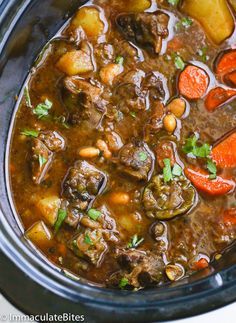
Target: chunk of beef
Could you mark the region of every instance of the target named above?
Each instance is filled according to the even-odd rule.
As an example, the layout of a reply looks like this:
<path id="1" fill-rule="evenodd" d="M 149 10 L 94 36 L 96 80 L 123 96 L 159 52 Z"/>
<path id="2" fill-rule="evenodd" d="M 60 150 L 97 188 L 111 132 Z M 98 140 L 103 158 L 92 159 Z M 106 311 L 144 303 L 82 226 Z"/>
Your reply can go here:
<path id="1" fill-rule="evenodd" d="M 73 239 L 69 244 L 74 253 L 79 257 L 84 258 L 90 262 L 98 268 L 101 264 L 103 260 L 104 256 L 108 250 L 108 246 L 103 237 L 103 235 L 102 230 L 98 229 L 93 230 L 87 229 L 82 233 L 80 233 L 75 237 Z"/>
<path id="2" fill-rule="evenodd" d="M 121 278 L 126 278 L 128 281 L 128 285 L 137 288 L 149 287 L 159 283 L 162 279 L 165 265 L 161 257 L 149 251 L 145 252 L 145 251 L 131 249 L 127 250 L 117 250 L 117 260 L 121 268 L 121 270 L 110 277 L 108 281 L 108 285 L 117 286 Z"/>
<path id="3" fill-rule="evenodd" d="M 163 85 L 162 78 L 157 75 L 153 73 L 149 73 L 143 80 L 141 85 L 143 90 L 146 91 L 148 91 L 150 100 L 153 101 L 163 99 L 165 98 L 165 91 Z"/>
<path id="4" fill-rule="evenodd" d="M 37 138 L 32 140 L 32 145 L 31 149 L 32 153 L 31 152 L 32 157 L 31 161 L 32 167 L 32 177 L 33 181 L 37 184 L 40 184 L 44 179 L 52 163 L 53 159 L 53 154 L 42 141 Z"/>
<path id="5" fill-rule="evenodd" d="M 165 220 L 170 219 L 174 217 L 188 212 L 192 208 L 195 203 L 196 197 L 196 192 L 188 179 L 183 176 L 177 177 L 167 183 L 164 182 L 163 175 L 156 175 L 152 180 L 147 186 L 144 191 L 143 196 L 143 204 L 146 211 L 147 216 L 151 218 L 156 218 L 160 220 Z"/>
<path id="6" fill-rule="evenodd" d="M 47 147 L 50 151 L 54 152 L 58 152 L 65 149 L 66 143 L 65 145 L 65 140 L 58 132 L 54 131 L 41 131 L 38 137 L 38 139 L 42 141 Z"/>
<path id="7" fill-rule="evenodd" d="M 100 228 L 106 241 L 117 242 L 119 241 L 117 228 L 116 227 L 116 221 L 112 217 L 109 211 L 106 206 L 102 206 L 98 211 L 102 214 L 98 217 L 96 221 L 92 219 L 88 216 L 84 216 L 81 220 L 80 222 L 82 225 L 91 229 L 96 229 Z"/>
<path id="8" fill-rule="evenodd" d="M 77 76 L 73 76 L 71 77 L 66 77 L 64 81 L 64 86 L 67 91 L 64 93 L 63 98 L 65 104 L 69 111 L 69 121 L 73 124 L 79 124 L 86 119 L 92 127 L 96 127 L 100 122 L 103 115 L 106 110 L 106 101 L 101 98 L 102 90 L 101 86 L 96 82 L 92 80 L 85 80 Z"/>
<path id="9" fill-rule="evenodd" d="M 168 36 L 168 28 L 169 16 L 161 11 L 157 11 L 153 13 L 120 14 L 117 18 L 117 24 L 121 33 L 126 39 L 134 42 L 141 47 L 146 48 L 153 51 L 157 54 L 161 52 L 162 46 L 162 40 Z"/>
<path id="10" fill-rule="evenodd" d="M 97 195 L 104 189 L 106 182 L 106 175 L 102 172 L 90 164 L 85 161 L 78 161 L 75 166 L 70 169 L 64 181 L 63 190 L 63 196 L 71 202 L 73 206 L 81 210 L 86 210 L 89 206 L 94 200 Z"/>
<path id="11" fill-rule="evenodd" d="M 146 144 L 142 142 L 135 143 L 130 143 L 126 145 L 120 150 L 119 157 L 119 167 L 118 165 L 119 170 L 139 180 L 147 180 L 151 175 L 153 168 L 154 157 L 152 153 Z"/>
<path id="12" fill-rule="evenodd" d="M 151 136 L 156 134 L 162 129 L 163 125 L 163 121 L 162 121 L 165 114 L 165 111 L 164 106 L 160 101 L 156 101 L 152 103 L 152 114 L 150 119 L 146 124 L 144 129 L 145 131 L 145 141 L 148 142 L 150 141 Z"/>

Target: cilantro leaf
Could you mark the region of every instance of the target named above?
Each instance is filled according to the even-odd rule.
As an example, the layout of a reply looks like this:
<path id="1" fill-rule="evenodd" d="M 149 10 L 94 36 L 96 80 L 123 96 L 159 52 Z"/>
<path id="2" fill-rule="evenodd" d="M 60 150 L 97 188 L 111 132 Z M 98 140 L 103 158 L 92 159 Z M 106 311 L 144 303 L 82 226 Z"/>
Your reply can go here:
<path id="1" fill-rule="evenodd" d="M 120 55 L 118 55 L 115 60 L 115 63 L 121 65 L 123 65 L 124 61 L 124 57 Z"/>
<path id="2" fill-rule="evenodd" d="M 38 156 L 39 160 L 40 169 L 41 169 L 43 165 L 47 162 L 47 159 L 45 158 L 41 155 Z"/>
<path id="3" fill-rule="evenodd" d="M 172 170 L 172 175 L 175 176 L 181 176 L 182 174 L 182 168 L 176 163 L 175 163 Z"/>
<path id="4" fill-rule="evenodd" d="M 35 130 L 32 130 L 26 129 L 22 131 L 21 130 L 21 134 L 27 136 L 37 138 L 39 134 L 39 132 Z"/>
<path id="5" fill-rule="evenodd" d="M 88 216 L 92 219 L 96 221 L 101 215 L 102 213 L 99 211 L 95 209 L 89 209 L 88 214 Z"/>
<path id="6" fill-rule="evenodd" d="M 130 241 L 127 245 L 128 248 L 135 248 L 139 245 L 144 241 L 144 238 L 141 238 L 139 239 L 137 234 L 136 234 L 132 237 L 131 237 Z"/>
<path id="7" fill-rule="evenodd" d="M 181 19 L 181 24 L 186 28 L 187 28 L 192 25 L 193 22 L 192 19 L 189 18 L 189 17 L 185 17 Z"/>
<path id="8" fill-rule="evenodd" d="M 171 162 L 169 158 L 165 158 L 167 159 L 163 159 L 163 162 L 165 166 L 163 169 L 164 182 L 166 183 L 173 179 L 171 167 Z"/>
<path id="9" fill-rule="evenodd" d="M 123 277 L 123 279 L 122 277 L 119 283 L 119 288 L 123 289 L 125 287 L 129 284 L 129 282 L 127 278 Z"/>
<path id="10" fill-rule="evenodd" d="M 183 152 L 187 154 L 191 154 L 196 157 L 198 157 L 205 158 L 209 156 L 211 151 L 211 147 L 210 145 L 206 143 L 201 146 L 198 146 L 197 144 L 198 138 L 195 134 L 193 137 L 189 138 L 186 139 L 185 144 L 182 148 Z"/>
<path id="11" fill-rule="evenodd" d="M 65 219 L 67 215 L 67 211 L 63 209 L 59 209 L 58 212 L 57 218 L 56 222 L 54 226 L 54 232 L 57 233 Z"/>
<path id="12" fill-rule="evenodd" d="M 89 245 L 93 245 L 93 243 L 88 234 L 86 233 L 84 238 L 84 242 Z"/>
<path id="13" fill-rule="evenodd" d="M 142 151 L 140 152 L 139 152 L 138 156 L 140 161 L 144 162 L 145 161 L 147 160 L 148 156 L 146 152 Z"/>
<path id="14" fill-rule="evenodd" d="M 207 162 L 207 168 L 210 173 L 210 179 L 215 179 L 217 176 L 217 170 L 216 163 L 210 159 L 208 159 Z"/>
<path id="15" fill-rule="evenodd" d="M 24 94 L 26 105 L 27 107 L 32 108 L 32 105 L 30 96 L 28 86 L 25 86 L 24 90 Z"/>
<path id="16" fill-rule="evenodd" d="M 46 99 L 44 103 L 41 103 L 36 106 L 37 107 L 33 109 L 33 113 L 37 115 L 40 120 L 43 117 L 48 115 L 48 111 L 52 108 L 52 102 L 47 99 Z"/>
<path id="17" fill-rule="evenodd" d="M 181 57 L 177 55 L 175 55 L 174 62 L 177 69 L 183 70 L 185 66 L 185 64 Z"/>

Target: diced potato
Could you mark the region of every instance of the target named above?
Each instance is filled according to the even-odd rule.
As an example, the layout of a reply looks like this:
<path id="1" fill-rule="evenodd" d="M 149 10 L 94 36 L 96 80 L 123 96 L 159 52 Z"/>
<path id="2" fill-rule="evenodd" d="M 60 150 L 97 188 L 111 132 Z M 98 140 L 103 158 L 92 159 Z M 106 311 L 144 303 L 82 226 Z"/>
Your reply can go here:
<path id="1" fill-rule="evenodd" d="M 104 30 L 104 24 L 101 20 L 99 11 L 96 8 L 92 7 L 82 7 L 76 14 L 72 20 L 71 25 L 73 29 L 73 27 L 75 28 L 82 27 L 86 34 L 88 38 L 98 38 L 98 36 L 102 34 Z"/>
<path id="2" fill-rule="evenodd" d="M 123 70 L 123 67 L 119 64 L 111 63 L 103 67 L 100 71 L 100 77 L 103 83 L 107 85 L 112 85 L 113 81 L 117 75 L 118 76 Z"/>
<path id="3" fill-rule="evenodd" d="M 230 0 L 230 3 L 235 11 L 236 11 L 236 0 Z"/>
<path id="4" fill-rule="evenodd" d="M 68 52 L 62 56 L 59 60 L 56 65 L 58 69 L 59 69 L 66 74 L 70 76 L 72 76 L 89 72 L 93 70 L 93 66 L 91 56 L 84 52 L 85 51 L 77 50 L 73 50 L 75 51 Z"/>
<path id="5" fill-rule="evenodd" d="M 137 12 L 141 12 L 147 9 L 151 6 L 151 1 L 149 0 L 128 0 L 130 1 L 126 2 L 128 10 L 129 11 Z"/>
<path id="6" fill-rule="evenodd" d="M 185 13 L 199 21 L 202 25 L 209 37 L 214 43 L 219 44 L 229 37 L 232 33 L 234 29 L 234 21 L 226 0 L 184 0 L 182 5 L 182 9 Z"/>
<path id="7" fill-rule="evenodd" d="M 27 230 L 25 234 L 26 238 L 27 238 L 35 244 L 40 247 L 45 247 L 48 245 L 50 245 L 50 241 L 52 240 L 52 234 L 43 221 L 38 221 L 40 222 L 37 222 Z"/>
<path id="8" fill-rule="evenodd" d="M 36 206 L 40 211 L 47 222 L 53 226 L 54 226 L 55 223 L 57 219 L 58 212 L 61 202 L 60 198 L 59 198 L 56 196 L 49 196 L 49 197 L 41 199 L 42 200 L 37 201 Z"/>

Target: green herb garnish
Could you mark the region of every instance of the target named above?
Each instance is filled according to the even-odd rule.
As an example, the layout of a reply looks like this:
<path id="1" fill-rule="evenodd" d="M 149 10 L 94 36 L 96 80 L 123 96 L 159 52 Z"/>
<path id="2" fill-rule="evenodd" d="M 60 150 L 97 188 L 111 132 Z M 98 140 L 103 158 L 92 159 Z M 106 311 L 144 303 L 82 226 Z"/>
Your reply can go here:
<path id="1" fill-rule="evenodd" d="M 146 152 L 142 151 L 140 152 L 139 152 L 138 156 L 140 161 L 144 162 L 145 161 L 147 160 L 148 156 L 148 154 Z"/>
<path id="2" fill-rule="evenodd" d="M 89 245 L 93 245 L 93 243 L 88 234 L 86 233 L 84 238 L 84 242 Z"/>
<path id="3" fill-rule="evenodd" d="M 185 68 L 185 64 L 181 57 L 177 55 L 175 55 L 174 60 L 175 65 L 177 69 L 183 70 Z"/>
<path id="4" fill-rule="evenodd" d="M 181 24 L 186 28 L 187 28 L 192 25 L 193 22 L 192 19 L 189 18 L 189 17 L 185 17 L 181 19 Z"/>
<path id="5" fill-rule="evenodd" d="M 172 6 L 177 6 L 179 1 L 180 0 L 167 0 L 169 4 L 174 5 Z"/>
<path id="6" fill-rule="evenodd" d="M 217 175 L 217 170 L 216 163 L 210 159 L 208 159 L 207 162 L 207 168 L 210 174 L 209 177 L 211 179 L 216 179 Z"/>
<path id="7" fill-rule="evenodd" d="M 119 288 L 123 289 L 125 287 L 129 284 L 129 282 L 127 278 L 123 277 L 123 279 L 122 277 L 119 283 Z"/>
<path id="8" fill-rule="evenodd" d="M 179 165 L 175 163 L 172 170 L 172 175 L 174 176 L 178 176 L 178 177 L 182 175 L 182 169 Z"/>
<path id="9" fill-rule="evenodd" d="M 137 234 L 136 234 L 132 237 L 131 237 L 130 241 L 127 245 L 128 248 L 135 248 L 139 245 L 144 241 L 144 238 L 141 238 L 139 239 Z"/>
<path id="10" fill-rule="evenodd" d="M 63 116 L 54 117 L 54 119 L 56 122 L 60 124 L 67 129 L 71 128 L 70 127 L 66 122 L 66 120 L 65 116 L 61 115 Z"/>
<path id="11" fill-rule="evenodd" d="M 52 102 L 47 99 L 46 99 L 44 103 L 41 103 L 36 106 L 37 107 L 33 109 L 33 113 L 37 115 L 39 119 L 48 115 L 49 111 L 52 107 Z"/>
<path id="12" fill-rule="evenodd" d="M 27 136 L 37 138 L 39 134 L 39 132 L 35 130 L 32 130 L 26 129 L 22 131 L 21 134 Z"/>
<path id="13" fill-rule="evenodd" d="M 102 213 L 99 211 L 95 209 L 89 209 L 88 214 L 88 216 L 92 219 L 96 221 L 101 215 Z"/>
<path id="14" fill-rule="evenodd" d="M 136 113 L 133 111 L 131 111 L 130 114 L 133 118 L 136 118 Z"/>
<path id="15" fill-rule="evenodd" d="M 173 179 L 171 167 L 171 162 L 169 158 L 165 158 L 164 160 L 163 158 L 163 162 L 165 166 L 164 166 L 163 170 L 164 182 L 166 183 Z"/>
<path id="16" fill-rule="evenodd" d="M 24 94 L 26 105 L 27 107 L 32 108 L 32 105 L 30 96 L 28 86 L 25 86 L 24 90 Z"/>
<path id="17" fill-rule="evenodd" d="M 57 218 L 56 222 L 54 226 L 54 232 L 57 233 L 65 219 L 67 215 L 67 211 L 63 209 L 59 209 L 58 211 Z M 73 242 L 74 244 L 74 241 Z"/>
<path id="18" fill-rule="evenodd" d="M 41 169 L 43 165 L 47 162 L 47 159 L 45 158 L 41 155 L 38 156 L 38 157 L 40 168 Z"/>
<path id="19" fill-rule="evenodd" d="M 123 57 L 120 55 L 118 55 L 115 60 L 115 63 L 121 65 L 123 65 L 124 61 L 124 57 Z"/>
<path id="20" fill-rule="evenodd" d="M 195 134 L 193 137 L 186 139 L 185 145 L 183 147 L 183 152 L 187 153 L 185 154 L 190 154 L 196 157 L 198 157 L 205 158 L 209 156 L 211 151 L 211 147 L 210 145 L 206 143 L 201 146 L 197 145 L 198 138 Z"/>
<path id="21" fill-rule="evenodd" d="M 203 47 L 202 49 L 198 50 L 198 54 L 201 58 L 202 62 L 205 63 L 208 61 L 209 57 L 207 54 L 207 47 Z"/>

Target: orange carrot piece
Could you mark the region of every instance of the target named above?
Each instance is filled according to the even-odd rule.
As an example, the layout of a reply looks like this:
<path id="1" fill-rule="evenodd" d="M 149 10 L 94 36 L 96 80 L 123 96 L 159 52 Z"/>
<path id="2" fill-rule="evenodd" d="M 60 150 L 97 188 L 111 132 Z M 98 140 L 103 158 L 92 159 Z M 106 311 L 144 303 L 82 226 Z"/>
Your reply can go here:
<path id="1" fill-rule="evenodd" d="M 225 179 L 221 177 L 217 176 L 217 178 L 213 180 L 209 178 L 209 174 L 205 171 L 201 169 L 198 169 L 188 168 L 184 170 L 187 177 L 197 189 L 212 196 L 216 196 L 223 195 L 230 192 L 231 191 L 235 188 L 235 184 L 234 181 Z"/>
<path id="2" fill-rule="evenodd" d="M 223 216 L 223 220 L 225 224 L 230 225 L 236 225 L 236 208 L 231 208 L 229 209 L 224 211 Z"/>
<path id="3" fill-rule="evenodd" d="M 217 64 L 216 69 L 216 73 L 219 74 L 225 74 L 230 72 L 236 69 L 236 50 L 232 50 L 232 51 L 227 52 L 221 56 Z"/>
<path id="4" fill-rule="evenodd" d="M 185 97 L 189 99 L 198 99 L 202 97 L 206 92 L 209 84 L 209 77 L 206 72 L 202 69 L 198 67 L 193 65 L 188 65 L 180 75 L 179 80 L 179 85 L 178 83 L 180 93 Z"/>
<path id="5" fill-rule="evenodd" d="M 216 163 L 216 165 L 222 168 L 231 168 L 236 167 L 236 131 L 230 135 L 225 139 L 222 141 L 212 149 L 211 156 L 212 160 Z"/>
<path id="6" fill-rule="evenodd" d="M 204 258 L 199 259 L 196 263 L 195 261 L 193 268 L 196 270 L 199 270 L 207 268 L 209 265 L 208 261 Z"/>
<path id="7" fill-rule="evenodd" d="M 67 251 L 67 247 L 63 244 L 59 244 L 58 246 L 58 250 L 60 254 L 60 255 L 65 256 L 66 256 Z"/>
<path id="8" fill-rule="evenodd" d="M 227 90 L 223 88 L 219 87 L 215 87 L 217 88 L 212 89 L 208 94 L 205 101 L 205 105 L 206 109 L 210 112 L 213 112 L 214 110 L 222 105 L 228 101 L 234 96 L 236 95 L 236 90 Z"/>
<path id="9" fill-rule="evenodd" d="M 236 87 L 236 70 L 230 73 L 225 75 L 224 80 L 225 83 L 232 87 Z"/>

